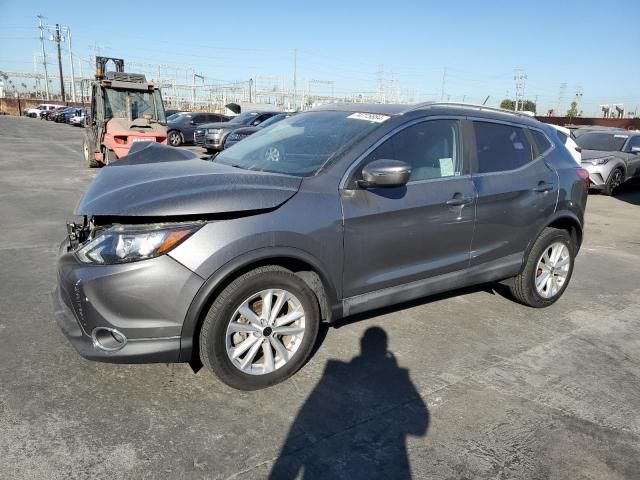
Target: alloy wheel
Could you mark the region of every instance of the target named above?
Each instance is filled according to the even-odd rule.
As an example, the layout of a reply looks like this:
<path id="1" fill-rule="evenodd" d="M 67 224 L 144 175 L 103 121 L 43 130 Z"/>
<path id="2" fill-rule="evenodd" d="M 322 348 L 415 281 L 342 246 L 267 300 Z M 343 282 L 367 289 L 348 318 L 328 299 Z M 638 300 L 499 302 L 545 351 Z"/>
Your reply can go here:
<path id="1" fill-rule="evenodd" d="M 305 312 L 299 299 L 290 292 L 282 289 L 269 289 L 255 293 L 241 303 L 232 316 L 226 330 L 225 341 L 227 355 L 234 366 L 244 373 L 254 375 L 262 375 L 270 373 L 284 366 L 293 356 L 300 346 L 305 333 Z"/>
<path id="2" fill-rule="evenodd" d="M 538 261 L 535 272 L 535 285 L 537 293 L 543 298 L 548 299 L 553 297 L 559 293 L 566 281 L 571 265 L 571 257 L 569 249 L 563 242 L 555 242 L 548 246 L 544 251 Z"/>
<path id="3" fill-rule="evenodd" d="M 174 146 L 178 146 L 182 143 L 180 134 L 179 133 L 174 131 L 169 134 L 169 141 L 170 145 Z"/>
<path id="4" fill-rule="evenodd" d="M 618 188 L 622 183 L 622 179 L 623 175 L 621 170 L 620 169 L 616 169 L 613 173 L 610 182 L 610 189 L 612 192 Z"/>

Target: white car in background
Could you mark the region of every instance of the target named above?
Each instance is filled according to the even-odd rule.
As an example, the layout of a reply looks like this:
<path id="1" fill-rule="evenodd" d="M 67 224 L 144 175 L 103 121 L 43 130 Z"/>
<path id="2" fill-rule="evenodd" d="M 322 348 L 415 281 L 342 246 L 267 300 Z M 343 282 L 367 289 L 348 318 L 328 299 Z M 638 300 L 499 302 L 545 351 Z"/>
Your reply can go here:
<path id="1" fill-rule="evenodd" d="M 558 136 L 572 155 L 578 164 L 581 165 L 582 156 L 581 149 L 571 137 L 571 132 L 568 128 L 552 124 L 548 124 L 556 129 Z"/>
<path id="2" fill-rule="evenodd" d="M 54 109 L 63 107 L 63 105 L 51 104 L 41 104 L 36 107 L 27 109 L 24 113 L 26 117 L 39 118 L 43 112 L 54 110 Z"/>

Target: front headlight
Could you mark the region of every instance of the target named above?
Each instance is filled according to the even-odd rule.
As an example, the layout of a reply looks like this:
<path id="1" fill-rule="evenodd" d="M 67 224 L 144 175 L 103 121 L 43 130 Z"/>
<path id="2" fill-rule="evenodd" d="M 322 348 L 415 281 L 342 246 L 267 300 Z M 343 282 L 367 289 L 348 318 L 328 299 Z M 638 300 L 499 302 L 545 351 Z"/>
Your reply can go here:
<path id="1" fill-rule="evenodd" d="M 170 251 L 199 229 L 203 224 L 170 224 L 117 226 L 106 230 L 88 243 L 81 247 L 76 253 L 77 258 L 83 263 L 92 264 L 110 264 L 125 263 L 157 257 Z"/>
<path id="2" fill-rule="evenodd" d="M 222 129 L 216 128 L 212 128 L 214 129 L 207 129 L 207 133 L 210 134 L 217 134 L 221 133 Z"/>
<path id="3" fill-rule="evenodd" d="M 591 160 L 591 162 L 590 163 L 595 166 L 596 165 L 602 165 L 606 164 L 609 160 L 613 158 L 612 156 L 607 156 L 609 157 L 605 157 Z"/>

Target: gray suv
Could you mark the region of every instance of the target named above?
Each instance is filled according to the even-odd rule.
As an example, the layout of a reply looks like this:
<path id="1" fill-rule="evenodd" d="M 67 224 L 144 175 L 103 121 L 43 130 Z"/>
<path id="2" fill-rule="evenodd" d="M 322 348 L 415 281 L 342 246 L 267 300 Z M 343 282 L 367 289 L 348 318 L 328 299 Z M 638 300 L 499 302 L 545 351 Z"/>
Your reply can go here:
<path id="1" fill-rule="evenodd" d="M 576 142 L 582 150 L 582 164 L 589 172 L 592 189 L 599 190 L 606 195 L 615 195 L 619 187 L 631 178 L 640 176 L 640 132 L 634 132 L 621 129 L 605 129 L 601 130 L 589 129 L 586 133 L 582 133 L 576 136 Z"/>
<path id="2" fill-rule="evenodd" d="M 229 385 L 241 389 L 259 389 L 285 380 L 305 363 L 313 349 L 320 323 L 461 287 L 485 282 L 505 281 L 517 301 L 535 308 L 553 304 L 567 288 L 582 239 L 588 177 L 549 127 L 529 117 L 483 107 L 431 103 L 414 106 L 350 104 L 332 105 L 288 118 L 256 133 L 207 163 L 191 153 L 152 143 L 135 145 L 128 156 L 102 169 L 76 208 L 83 221 L 68 225 L 68 238 L 62 243 L 58 260 L 58 284 L 54 296 L 56 316 L 64 333 L 83 357 L 106 362 L 202 362 Z"/>

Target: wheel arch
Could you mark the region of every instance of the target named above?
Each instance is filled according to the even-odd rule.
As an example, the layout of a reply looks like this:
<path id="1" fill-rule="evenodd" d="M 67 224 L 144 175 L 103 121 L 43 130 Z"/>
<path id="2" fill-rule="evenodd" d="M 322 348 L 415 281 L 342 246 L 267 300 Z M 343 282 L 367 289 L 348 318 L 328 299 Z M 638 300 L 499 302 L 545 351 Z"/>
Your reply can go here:
<path id="1" fill-rule="evenodd" d="M 229 262 L 215 272 L 205 281 L 192 301 L 185 317 L 181 335 L 180 361 L 198 362 L 199 357 L 197 341 L 202 323 L 211 305 L 219 293 L 236 278 L 247 272 L 263 266 L 272 265 L 279 266 L 296 274 L 312 289 L 318 300 L 323 322 L 330 322 L 340 316 L 340 305 L 337 301 L 337 292 L 327 273 L 313 256 L 301 250 L 293 248 L 258 249 L 240 256 Z"/>
<path id="2" fill-rule="evenodd" d="M 558 212 L 545 223 L 539 230 L 535 236 L 530 240 L 522 260 L 521 271 L 524 266 L 536 240 L 546 228 L 555 228 L 567 231 L 572 239 L 576 248 L 576 254 L 577 254 L 581 246 L 583 239 L 583 228 L 582 224 L 576 215 L 571 212 L 566 211 L 562 212 Z"/>

